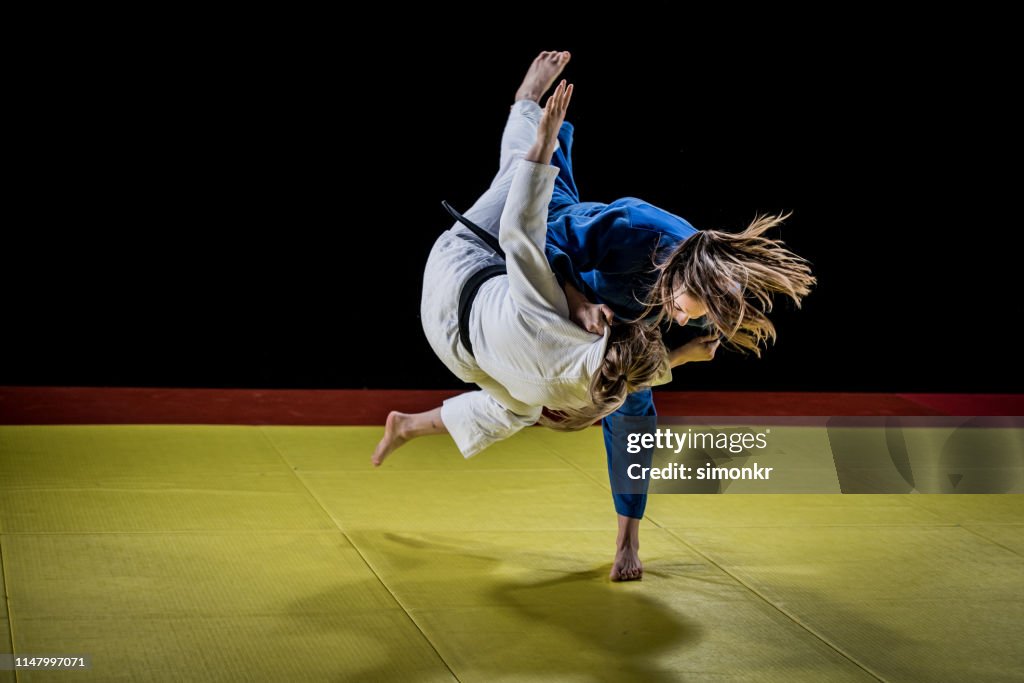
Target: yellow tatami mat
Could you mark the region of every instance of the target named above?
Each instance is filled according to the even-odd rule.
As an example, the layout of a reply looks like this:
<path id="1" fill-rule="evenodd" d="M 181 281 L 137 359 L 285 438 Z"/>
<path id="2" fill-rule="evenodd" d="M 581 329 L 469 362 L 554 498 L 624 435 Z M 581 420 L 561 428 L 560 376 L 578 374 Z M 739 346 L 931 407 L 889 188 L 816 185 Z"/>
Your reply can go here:
<path id="1" fill-rule="evenodd" d="M 0 516 L 4 532 L 238 530 L 322 530 L 336 528 L 260 429 L 251 427 L 167 426 L 77 426 L 0 427 Z"/>
<path id="2" fill-rule="evenodd" d="M 0 655 L 12 654 L 12 646 L 10 628 L 10 622 L 8 614 L 7 605 L 8 598 L 5 584 L 3 604 L 0 604 Z M 0 670 L 0 682 L 5 683 L 12 683 L 16 680 L 14 671 L 8 670 Z M 0 532 L 0 558 L 2 558 L 4 553 L 3 542 L 3 536 Z"/>
<path id="3" fill-rule="evenodd" d="M 437 533 L 355 532 L 353 538 L 370 563 L 462 680 L 644 681 L 655 680 L 762 680 L 767 669 L 780 680 L 817 681 L 825 670 L 837 681 L 870 680 L 861 670 L 761 600 L 753 600 L 747 590 L 659 528 L 646 533 L 642 546 L 650 568 L 642 584 L 613 584 L 608 581 L 610 539 L 605 531 L 563 532 L 538 531 Z"/>
<path id="4" fill-rule="evenodd" d="M 1008 681 L 1024 667 L 1024 495 L 652 495 L 641 534 L 644 581 L 618 585 L 608 580 L 616 527 L 599 429 L 566 435 L 532 428 L 467 461 L 444 436 L 420 439 L 399 450 L 376 470 L 368 462 L 381 427 L 145 426 L 0 426 L 0 566 L 7 600 L 0 607 L 0 653 L 90 655 L 90 671 L 0 671 L 0 681 L 880 681 Z"/>
<path id="5" fill-rule="evenodd" d="M 969 524 L 964 526 L 971 531 L 1012 551 L 1024 558 L 1024 527 L 1020 524 L 988 525 L 979 525 Z"/>
<path id="6" fill-rule="evenodd" d="M 827 642 L 832 643 L 885 680 L 948 680 L 954 672 L 972 671 L 971 679 L 1001 680 L 999 676 L 1020 669 L 1020 619 L 1024 614 L 1024 564 L 1021 557 L 960 527 L 820 526 L 796 528 L 671 530 L 720 567 Z"/>

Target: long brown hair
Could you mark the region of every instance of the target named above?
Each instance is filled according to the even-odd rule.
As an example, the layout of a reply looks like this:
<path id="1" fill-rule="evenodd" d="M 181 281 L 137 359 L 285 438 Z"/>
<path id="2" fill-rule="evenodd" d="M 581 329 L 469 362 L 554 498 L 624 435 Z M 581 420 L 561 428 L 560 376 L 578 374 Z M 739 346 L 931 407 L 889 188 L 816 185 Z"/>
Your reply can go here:
<path id="1" fill-rule="evenodd" d="M 645 317 L 656 311 L 655 323 L 670 316 L 674 300 L 682 292 L 688 293 L 706 305 L 708 321 L 725 339 L 725 343 L 738 350 L 749 351 L 760 357 L 760 343 L 775 340 L 777 331 L 766 315 L 772 310 L 772 294 L 783 294 L 792 299 L 798 308 L 816 281 L 808 262 L 787 249 L 781 241 L 763 237 L 766 231 L 781 224 L 790 214 L 760 215 L 740 234 L 710 230 L 700 231 L 683 241 L 658 268 L 658 278 L 646 302 Z"/>
<path id="2" fill-rule="evenodd" d="M 553 411 L 555 419 L 542 415 L 538 424 L 561 431 L 575 431 L 588 427 L 601 418 L 613 412 L 622 405 L 628 394 L 651 385 L 668 367 L 668 356 L 659 329 L 648 324 L 634 322 L 617 324 L 612 327 L 604 359 L 591 381 L 589 388 L 591 405 L 584 408 Z"/>

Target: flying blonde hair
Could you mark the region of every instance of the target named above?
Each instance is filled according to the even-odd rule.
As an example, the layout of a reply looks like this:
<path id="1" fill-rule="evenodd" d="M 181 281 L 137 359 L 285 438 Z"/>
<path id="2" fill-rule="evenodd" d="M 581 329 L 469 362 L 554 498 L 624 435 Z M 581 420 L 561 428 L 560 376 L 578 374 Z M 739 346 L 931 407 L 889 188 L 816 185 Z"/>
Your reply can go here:
<path id="1" fill-rule="evenodd" d="M 782 294 L 791 298 L 798 308 L 816 281 L 811 271 L 809 262 L 788 250 L 781 241 L 763 237 L 764 232 L 781 224 L 791 213 L 777 215 L 760 215 L 741 233 L 732 233 L 710 230 L 699 231 L 679 244 L 664 262 L 657 266 L 658 278 L 645 303 L 644 318 L 656 311 L 655 324 L 671 315 L 675 298 L 685 291 L 706 305 L 708 322 L 724 337 L 724 343 L 738 350 L 749 351 L 760 357 L 762 342 L 775 341 L 777 331 L 766 315 L 772 310 L 772 294 Z"/>

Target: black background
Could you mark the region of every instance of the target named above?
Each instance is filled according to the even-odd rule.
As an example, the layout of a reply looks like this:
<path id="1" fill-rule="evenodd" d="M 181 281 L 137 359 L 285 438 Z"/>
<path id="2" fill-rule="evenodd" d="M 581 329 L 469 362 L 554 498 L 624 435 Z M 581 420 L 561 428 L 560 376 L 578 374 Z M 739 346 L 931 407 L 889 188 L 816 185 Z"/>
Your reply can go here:
<path id="1" fill-rule="evenodd" d="M 907 45 L 906 27 L 820 26 L 814 31 L 739 28 L 655 9 L 623 9 L 578 26 L 567 9 L 547 18 L 541 6 L 517 7 L 517 20 L 476 22 L 477 30 L 454 29 L 452 11 L 410 15 L 391 8 L 326 24 L 319 18 L 220 18 L 210 30 L 147 31 L 91 44 L 82 56 L 47 68 L 44 104 L 27 99 L 20 109 L 31 123 L 30 154 L 18 162 L 2 279 L 6 303 L 0 383 L 77 385 L 444 388 L 461 386 L 429 351 L 417 319 L 423 265 L 433 240 L 448 224 L 440 200 L 468 208 L 496 170 L 499 137 L 514 92 L 530 60 L 542 49 L 569 49 L 574 56 L 565 76 L 577 85 L 569 116 L 576 125 L 575 162 L 582 199 L 604 201 L 635 195 L 681 215 L 700 228 L 742 229 L 758 212 L 794 211 L 780 235 L 792 249 L 812 261 L 820 283 L 800 312 L 785 304 L 775 317 L 780 339 L 760 360 L 729 354 L 677 370 L 674 388 L 889 391 L 1020 391 L 1016 338 L 1019 209 L 1011 205 L 1019 186 L 1001 167 L 1018 163 L 1007 84 L 993 74 L 1000 62 L 997 44 L 968 56 L 940 39 Z"/>

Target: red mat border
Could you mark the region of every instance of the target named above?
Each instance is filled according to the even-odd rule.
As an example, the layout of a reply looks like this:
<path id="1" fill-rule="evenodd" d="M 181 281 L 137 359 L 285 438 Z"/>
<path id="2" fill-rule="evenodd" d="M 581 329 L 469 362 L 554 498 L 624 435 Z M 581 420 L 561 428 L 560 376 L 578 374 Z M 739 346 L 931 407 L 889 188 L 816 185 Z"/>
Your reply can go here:
<path id="1" fill-rule="evenodd" d="M 382 425 L 389 410 L 413 412 L 432 408 L 460 391 L 253 389 L 108 387 L 0 387 L 0 425 L 71 424 L 208 424 L 273 425 Z M 659 414 L 667 416 L 851 416 L 886 415 L 909 416 L 946 415 L 1024 415 L 1024 394 L 924 394 L 773 392 L 656 392 L 655 399 Z"/>

